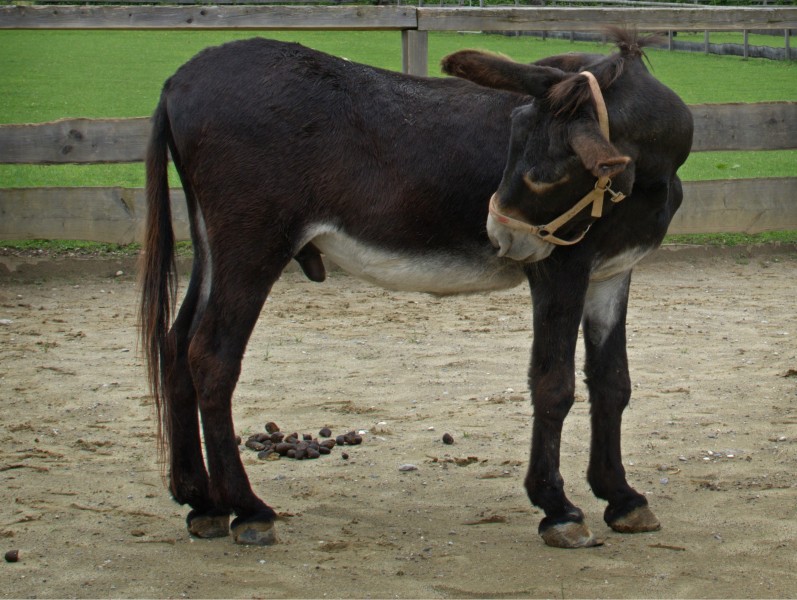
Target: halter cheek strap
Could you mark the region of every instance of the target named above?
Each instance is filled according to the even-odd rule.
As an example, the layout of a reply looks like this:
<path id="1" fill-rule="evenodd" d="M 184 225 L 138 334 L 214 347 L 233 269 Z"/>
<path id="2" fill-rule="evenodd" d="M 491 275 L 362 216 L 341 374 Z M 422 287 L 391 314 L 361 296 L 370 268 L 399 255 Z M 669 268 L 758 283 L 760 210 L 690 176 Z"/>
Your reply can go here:
<path id="1" fill-rule="evenodd" d="M 591 217 L 596 218 L 601 217 L 603 212 L 603 204 L 606 192 L 610 193 L 610 200 L 616 204 L 625 198 L 625 194 L 611 190 L 611 179 L 607 177 L 599 177 L 593 189 L 569 210 L 547 224 L 537 226 L 513 218 L 501 213 L 498 207 L 497 195 L 493 194 L 490 200 L 489 211 L 493 218 L 505 227 L 530 233 L 548 242 L 558 245 L 567 246 L 575 244 L 582 240 L 588 231 L 589 227 L 573 240 L 564 240 L 554 235 L 557 230 L 571 220 L 586 207 L 592 204 Z M 599 85 L 595 77 L 591 72 L 585 71 L 579 73 L 586 77 L 590 86 L 601 132 L 606 140 L 610 141 L 608 113 Z"/>

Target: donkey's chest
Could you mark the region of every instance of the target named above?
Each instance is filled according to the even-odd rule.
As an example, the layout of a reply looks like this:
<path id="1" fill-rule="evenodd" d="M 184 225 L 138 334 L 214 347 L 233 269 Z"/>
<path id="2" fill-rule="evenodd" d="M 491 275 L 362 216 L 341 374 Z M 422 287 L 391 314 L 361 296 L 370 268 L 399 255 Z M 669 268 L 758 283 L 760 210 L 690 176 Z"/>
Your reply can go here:
<path id="1" fill-rule="evenodd" d="M 489 246 L 474 245 L 470 247 L 452 248 L 426 252 L 406 251 L 382 247 L 351 237 L 336 227 L 317 227 L 309 239 L 326 257 L 351 275 L 388 289 L 421 292 L 444 295 L 490 291 L 514 287 L 525 280 L 521 266 L 514 261 L 498 258 L 494 249 Z"/>

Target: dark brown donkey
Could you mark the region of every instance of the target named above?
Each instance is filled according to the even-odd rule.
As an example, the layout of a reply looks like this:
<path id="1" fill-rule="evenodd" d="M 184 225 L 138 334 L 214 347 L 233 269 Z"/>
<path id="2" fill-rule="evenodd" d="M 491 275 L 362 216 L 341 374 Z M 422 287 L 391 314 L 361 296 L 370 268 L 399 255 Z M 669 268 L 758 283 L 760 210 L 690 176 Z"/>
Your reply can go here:
<path id="1" fill-rule="evenodd" d="M 529 66 L 477 51 L 460 51 L 443 60 L 443 70 L 457 78 L 418 78 L 365 66 L 291 44 L 256 38 L 202 51 L 167 81 L 155 113 L 147 160 L 148 210 L 140 318 L 151 383 L 169 456 L 170 489 L 177 503 L 190 505 L 187 528 L 198 537 L 233 535 L 236 543 L 265 544 L 273 542 L 275 512 L 252 491 L 235 442 L 231 403 L 246 346 L 270 289 L 293 258 L 314 282 L 326 277 L 321 254 L 352 274 L 384 287 L 443 295 L 508 288 L 528 279 L 533 302 L 534 330 L 529 376 L 534 415 L 530 465 L 524 485 L 532 502 L 546 512 L 538 530 L 548 545 L 573 547 L 596 544 L 580 510 L 566 498 L 559 469 L 561 429 L 574 397 L 574 355 L 579 326 L 583 324 L 593 434 L 587 478 L 595 494 L 608 502 L 604 519 L 616 531 L 637 532 L 660 528 L 644 497 L 627 483 L 621 459 L 621 416 L 631 394 L 627 365 L 625 322 L 631 270 L 638 260 L 658 246 L 683 196 L 676 172 L 691 150 L 692 119 L 684 102 L 647 72 L 637 36 L 617 31 L 614 55 L 558 55 Z M 172 325 L 175 285 L 172 230 L 167 174 L 169 152 L 185 189 L 194 251 L 193 270 L 184 301 Z M 206 450 L 202 459 L 200 422 Z"/>

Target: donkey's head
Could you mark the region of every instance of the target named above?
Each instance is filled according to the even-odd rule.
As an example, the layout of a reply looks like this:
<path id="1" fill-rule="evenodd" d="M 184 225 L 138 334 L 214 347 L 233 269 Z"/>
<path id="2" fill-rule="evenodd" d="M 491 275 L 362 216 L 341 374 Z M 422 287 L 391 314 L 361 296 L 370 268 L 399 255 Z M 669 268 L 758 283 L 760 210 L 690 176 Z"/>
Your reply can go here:
<path id="1" fill-rule="evenodd" d="M 489 236 L 501 255 L 520 261 L 536 261 L 547 257 L 556 246 L 577 243 L 596 219 L 611 210 L 611 204 L 630 194 L 635 180 L 635 161 L 640 153 L 638 140 L 646 137 L 637 133 L 650 125 L 644 120 L 648 110 L 638 110 L 637 104 L 643 104 L 652 84 L 667 89 L 652 78 L 641 63 L 640 43 L 633 35 L 617 32 L 619 52 L 609 56 L 591 55 L 568 55 L 550 58 L 531 65 L 516 63 L 503 56 L 470 50 L 459 51 L 443 59 L 442 67 L 445 72 L 485 86 L 513 91 L 530 96 L 530 102 L 513 112 L 507 162 L 501 183 L 491 201 L 487 227 Z"/>

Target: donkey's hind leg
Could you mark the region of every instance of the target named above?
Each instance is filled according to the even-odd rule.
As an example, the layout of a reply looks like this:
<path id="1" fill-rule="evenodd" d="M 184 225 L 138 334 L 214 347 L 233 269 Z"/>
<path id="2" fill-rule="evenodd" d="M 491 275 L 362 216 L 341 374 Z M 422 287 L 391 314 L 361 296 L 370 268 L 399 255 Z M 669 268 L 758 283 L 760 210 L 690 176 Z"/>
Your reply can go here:
<path id="1" fill-rule="evenodd" d="M 629 402 L 631 393 L 626 347 L 626 314 L 631 274 L 629 270 L 608 280 L 590 283 L 585 305 L 583 324 L 586 355 L 585 371 L 591 406 L 592 436 L 588 480 L 596 496 L 609 501 L 603 518 L 612 529 L 626 533 L 654 531 L 660 528 L 659 521 L 648 507 L 647 499 L 627 483 L 621 455 L 621 428 L 622 414 Z"/>
<path id="2" fill-rule="evenodd" d="M 213 270 L 214 275 L 207 306 L 189 348 L 189 361 L 200 409 L 210 483 L 210 496 L 213 506 L 221 510 L 234 511 L 237 516 L 231 527 L 235 543 L 261 545 L 273 544 L 276 540 L 274 528 L 275 512 L 252 491 L 235 439 L 231 405 L 233 392 L 237 383 L 246 346 L 269 291 L 287 263 L 272 264 L 261 254 L 261 259 L 250 262 L 242 258 L 248 249 L 238 244 L 235 255 L 214 257 Z"/>
<path id="3" fill-rule="evenodd" d="M 202 271 L 201 263 L 196 259 L 187 292 L 176 319 L 169 333 L 169 345 L 171 352 L 164 355 L 166 404 L 165 426 L 170 450 L 169 461 L 169 480 L 170 490 L 175 500 L 181 504 L 188 504 L 192 509 L 186 518 L 190 534 L 204 538 L 229 536 L 229 510 L 220 510 L 212 505 L 209 490 L 209 479 L 202 455 L 199 426 L 197 397 L 188 362 L 188 349 L 191 338 L 191 330 L 201 316 L 203 309 L 200 294 Z"/>

